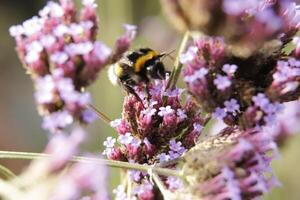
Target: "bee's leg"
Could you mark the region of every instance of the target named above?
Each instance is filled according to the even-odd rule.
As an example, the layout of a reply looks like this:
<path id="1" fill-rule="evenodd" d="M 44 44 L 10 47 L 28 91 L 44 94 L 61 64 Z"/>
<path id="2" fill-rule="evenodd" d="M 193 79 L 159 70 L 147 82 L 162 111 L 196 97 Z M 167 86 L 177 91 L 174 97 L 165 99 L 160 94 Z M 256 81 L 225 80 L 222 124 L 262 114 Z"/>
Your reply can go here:
<path id="1" fill-rule="evenodd" d="M 151 96 L 149 88 L 149 85 L 147 84 L 145 84 L 145 89 L 146 97 L 149 104 L 150 102 Z"/>
<path id="2" fill-rule="evenodd" d="M 133 94 L 137 99 L 137 100 L 141 102 L 143 106 L 144 109 L 145 107 L 142 100 L 139 96 L 134 90 L 131 85 L 125 83 L 123 84 L 125 89 L 129 94 Z"/>

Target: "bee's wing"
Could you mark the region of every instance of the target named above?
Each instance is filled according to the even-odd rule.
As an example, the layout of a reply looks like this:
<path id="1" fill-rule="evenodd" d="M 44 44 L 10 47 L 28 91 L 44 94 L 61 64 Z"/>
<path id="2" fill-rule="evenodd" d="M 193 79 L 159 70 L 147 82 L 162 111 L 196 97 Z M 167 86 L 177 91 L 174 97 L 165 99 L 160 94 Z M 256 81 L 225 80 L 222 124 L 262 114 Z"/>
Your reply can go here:
<path id="1" fill-rule="evenodd" d="M 116 74 L 115 73 L 115 64 L 113 64 L 109 66 L 108 73 L 108 77 L 110 81 L 114 86 L 118 85 L 118 78 Z"/>

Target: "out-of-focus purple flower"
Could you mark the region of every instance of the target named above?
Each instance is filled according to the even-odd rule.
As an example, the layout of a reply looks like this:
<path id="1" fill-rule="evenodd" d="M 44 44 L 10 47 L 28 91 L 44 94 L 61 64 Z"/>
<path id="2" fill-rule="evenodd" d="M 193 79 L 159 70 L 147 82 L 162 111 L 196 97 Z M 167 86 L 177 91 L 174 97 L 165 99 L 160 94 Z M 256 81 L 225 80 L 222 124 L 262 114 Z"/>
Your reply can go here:
<path id="1" fill-rule="evenodd" d="M 134 194 L 136 194 L 138 198 L 138 199 L 145 200 L 154 200 L 153 186 L 150 182 L 146 181 L 145 182 L 136 188 L 135 187 Z"/>
<path id="2" fill-rule="evenodd" d="M 284 103 L 285 108 L 284 109 L 277 117 L 277 121 L 275 125 L 273 126 L 268 126 L 264 128 L 265 131 L 273 137 L 277 144 L 282 145 L 286 142 L 285 141 L 293 135 L 299 133 L 300 129 L 300 122 L 299 124 L 300 118 L 300 106 L 299 102 L 293 101 L 294 102 L 290 102 Z"/>
<path id="3" fill-rule="evenodd" d="M 50 159 L 51 166 L 51 170 L 56 170 L 61 168 L 64 167 L 71 158 L 78 153 L 78 149 L 79 145 L 83 140 L 86 134 L 81 128 L 77 128 L 72 131 L 72 132 L 70 136 L 66 136 L 65 134 L 58 134 L 54 136 L 47 146 L 45 152 L 51 155 L 51 161 Z"/>
<path id="4" fill-rule="evenodd" d="M 90 192 L 89 196 L 93 199 L 94 196 L 97 199 L 106 200 L 110 199 L 107 190 L 107 169 L 103 165 L 96 163 L 77 163 L 70 168 L 67 173 L 63 175 L 55 188 L 51 199 L 56 200 L 64 199 L 67 200 L 78 199 L 87 192 Z M 88 156 L 92 159 L 94 157 Z"/>
<path id="5" fill-rule="evenodd" d="M 44 117 L 42 125 L 43 128 L 51 131 L 52 132 L 56 132 L 57 130 L 65 128 L 67 126 L 72 124 L 74 120 L 72 116 L 69 112 L 65 111 L 60 111 L 62 112 L 55 112 L 51 114 Z"/>
<path id="6" fill-rule="evenodd" d="M 62 0 L 58 3 L 50 1 L 46 5 L 39 13 L 39 16 L 35 16 L 23 22 L 21 25 L 13 26 L 9 29 L 10 35 L 16 39 L 16 50 L 23 65 L 32 78 L 36 89 L 35 96 L 38 106 L 39 112 L 48 122 L 44 127 L 53 131 L 55 126 L 63 128 L 63 122 L 58 125 L 54 125 L 54 119 L 50 120 L 52 113 L 58 113 L 63 111 L 67 111 L 73 116 L 73 120 L 85 123 L 91 123 L 95 117 L 87 108 L 91 102 L 88 92 L 82 92 L 84 88 L 90 85 L 97 77 L 98 72 L 107 64 L 114 61 L 112 57 L 117 56 L 121 56 L 129 47 L 135 36 L 136 31 L 134 27 L 129 25 L 125 25 L 126 31 L 124 36 L 118 40 L 116 50 L 117 55 L 112 55 L 112 51 L 107 45 L 100 41 L 96 41 L 96 37 L 98 26 L 98 19 L 95 8 L 98 7 L 94 0 L 86 0 L 82 1 L 83 7 L 79 13 L 75 6 L 74 2 L 70 0 Z M 49 124 L 52 120 L 52 125 Z"/>
<path id="7" fill-rule="evenodd" d="M 172 191 L 174 191 L 182 187 L 183 185 L 182 181 L 178 178 L 176 177 L 169 176 L 167 179 L 166 183 L 168 184 L 168 189 Z"/>
<path id="8" fill-rule="evenodd" d="M 192 1 L 186 0 L 179 1 L 169 0 L 161 0 L 164 9 L 168 17 L 175 27 L 184 32 L 188 30 L 203 33 L 210 36 L 222 36 L 230 46 L 230 48 L 235 55 L 240 55 L 244 57 L 254 54 L 271 41 L 276 40 L 285 43 L 289 41 L 296 34 L 299 29 L 300 14 L 297 3 L 292 0 L 281 0 L 275 1 L 261 0 L 196 0 Z M 182 61 L 186 64 L 193 62 L 193 54 L 187 53 L 182 56 Z"/>
<path id="9" fill-rule="evenodd" d="M 131 43 L 135 37 L 136 36 L 137 28 L 136 26 L 128 24 L 126 24 L 122 27 L 124 27 L 125 31 L 124 35 L 117 39 L 115 46 L 115 49 L 112 57 L 114 58 L 112 59 L 116 61 L 120 59 L 123 54 L 124 53 L 128 50 Z"/>

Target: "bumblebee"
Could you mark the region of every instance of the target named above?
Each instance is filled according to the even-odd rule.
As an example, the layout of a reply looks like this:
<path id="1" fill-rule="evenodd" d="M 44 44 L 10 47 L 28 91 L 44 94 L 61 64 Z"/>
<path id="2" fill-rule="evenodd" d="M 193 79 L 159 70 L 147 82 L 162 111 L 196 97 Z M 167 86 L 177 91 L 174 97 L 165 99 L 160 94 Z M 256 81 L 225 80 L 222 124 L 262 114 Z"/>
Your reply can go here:
<path id="1" fill-rule="evenodd" d="M 164 79 L 167 73 L 165 69 L 164 65 L 160 59 L 167 54 L 160 54 L 153 50 L 149 48 L 141 48 L 137 50 L 126 55 L 118 62 L 110 67 L 109 72 L 109 78 L 114 85 L 118 83 L 129 93 L 134 95 L 140 99 L 134 91 L 133 87 L 141 83 L 147 84 L 153 79 Z"/>

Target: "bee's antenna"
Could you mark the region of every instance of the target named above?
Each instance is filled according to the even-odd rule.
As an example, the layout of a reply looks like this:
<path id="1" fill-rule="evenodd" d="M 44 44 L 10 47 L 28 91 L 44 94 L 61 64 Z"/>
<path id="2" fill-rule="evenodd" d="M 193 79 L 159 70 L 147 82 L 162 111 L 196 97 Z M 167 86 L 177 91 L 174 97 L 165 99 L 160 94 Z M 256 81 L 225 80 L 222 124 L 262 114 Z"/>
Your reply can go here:
<path id="1" fill-rule="evenodd" d="M 167 57 L 171 58 L 171 60 L 175 60 L 176 59 L 172 56 L 170 55 L 176 51 L 175 49 L 168 52 L 162 53 L 161 52 L 160 57 L 162 57 L 163 60 L 166 56 Z"/>

